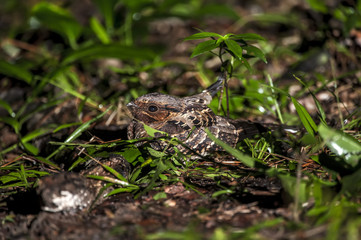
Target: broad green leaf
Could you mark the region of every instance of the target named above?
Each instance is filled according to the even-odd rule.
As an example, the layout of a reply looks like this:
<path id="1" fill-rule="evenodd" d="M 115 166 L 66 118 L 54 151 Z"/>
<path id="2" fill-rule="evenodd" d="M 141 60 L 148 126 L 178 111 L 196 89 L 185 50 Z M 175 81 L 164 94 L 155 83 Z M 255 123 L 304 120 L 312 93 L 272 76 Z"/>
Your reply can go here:
<path id="1" fill-rule="evenodd" d="M 253 168 L 256 167 L 257 164 L 260 163 L 257 159 L 250 157 L 233 148 L 227 144 L 216 138 L 209 130 L 210 129 L 205 129 L 206 132 L 210 139 L 220 146 L 226 151 L 235 157 L 240 161 L 249 167 Z M 266 167 L 267 166 L 261 165 L 259 166 L 262 168 Z"/>
<path id="2" fill-rule="evenodd" d="M 155 57 L 155 53 L 149 50 L 150 49 L 145 49 L 140 47 L 126 46 L 117 43 L 113 43 L 115 44 L 101 45 L 97 44 L 73 51 L 73 52 L 66 56 L 62 63 L 64 65 L 71 64 L 76 61 L 83 60 L 88 60 L 86 61 L 102 58 L 116 58 L 126 60 L 132 59 L 137 60 L 144 60 L 142 59 L 150 60 Z"/>
<path id="3" fill-rule="evenodd" d="M 245 34 L 240 34 L 234 35 L 233 34 L 232 39 L 240 39 L 245 41 L 254 40 L 260 40 L 265 41 L 266 39 L 257 34 L 251 33 L 243 33 Z"/>
<path id="4" fill-rule="evenodd" d="M 207 38 L 211 37 L 218 38 L 222 38 L 222 35 L 216 33 L 210 32 L 199 32 L 201 33 L 197 33 L 185 38 L 184 41 L 191 40 Z"/>
<path id="5" fill-rule="evenodd" d="M 154 137 L 155 137 L 156 133 L 160 133 L 162 135 L 167 136 L 169 135 L 165 132 L 157 130 L 143 123 L 144 128 L 149 136 Z"/>
<path id="6" fill-rule="evenodd" d="M 15 118 L 9 117 L 1 117 L 0 115 L 0 122 L 3 122 L 9 125 L 14 129 L 15 133 L 17 133 L 18 134 L 20 130 L 20 125 L 19 120 L 18 122 Z"/>
<path id="7" fill-rule="evenodd" d="M 164 174 L 159 174 L 159 177 L 160 179 L 165 181 L 168 180 L 168 176 Z M 175 169 L 173 170 L 178 170 L 174 167 Z"/>
<path id="8" fill-rule="evenodd" d="M 249 55 L 254 55 L 254 56 L 259 58 L 260 59 L 264 62 L 267 63 L 267 59 L 266 59 L 264 54 L 259 48 L 249 45 L 245 46 L 243 46 L 243 49 L 245 49 Z"/>
<path id="9" fill-rule="evenodd" d="M 39 128 L 29 133 L 22 137 L 22 141 L 24 142 L 28 142 L 40 136 L 47 134 L 51 132 L 51 129 L 46 127 L 44 128 Z"/>
<path id="10" fill-rule="evenodd" d="M 218 47 L 219 45 L 216 40 L 207 40 L 209 41 L 205 41 L 198 44 L 193 51 L 191 58 L 195 57 L 202 54 L 206 52 L 208 52 Z"/>
<path id="11" fill-rule="evenodd" d="M 69 40 L 70 45 L 74 48 L 77 46 L 76 41 L 80 35 L 82 31 L 82 27 L 75 19 L 70 12 L 54 4 L 47 2 L 40 2 L 33 7 L 32 12 L 33 16 L 35 16 L 43 25 L 65 37 Z"/>
<path id="12" fill-rule="evenodd" d="M 118 188 L 113 190 L 106 195 L 108 197 L 112 195 L 114 195 L 120 193 L 127 192 L 131 192 L 135 190 L 139 189 L 139 187 L 135 188 L 137 187 L 125 187 L 123 188 Z"/>
<path id="13" fill-rule="evenodd" d="M 0 73 L 5 75 L 11 77 L 21 80 L 25 81 L 26 83 L 30 84 L 32 80 L 32 75 L 28 70 L 21 67 L 7 62 L 2 60 L 0 60 Z"/>
<path id="14" fill-rule="evenodd" d="M 305 128 L 310 135 L 315 136 L 315 133 L 317 133 L 317 126 L 305 108 L 305 107 L 300 104 L 295 98 L 291 96 L 291 99 L 294 105 L 302 123 Z"/>
<path id="15" fill-rule="evenodd" d="M 238 57 L 238 60 L 242 59 L 243 51 L 242 47 L 235 41 L 230 39 L 226 39 L 225 42 L 229 50 L 234 54 L 237 59 Z"/>
<path id="16" fill-rule="evenodd" d="M 321 136 L 330 150 L 339 156 L 344 157 L 347 163 L 354 167 L 357 166 L 361 158 L 361 143 L 354 138 L 348 134 L 339 130 L 333 129 L 321 124 L 318 129 Z"/>
<path id="17" fill-rule="evenodd" d="M 154 200 L 165 199 L 167 198 L 167 194 L 164 192 L 160 192 L 156 193 L 153 197 Z"/>
<path id="18" fill-rule="evenodd" d="M 151 148 L 147 148 L 148 151 L 150 155 L 155 157 L 158 158 L 165 156 L 167 155 L 163 152 L 155 150 Z"/>
<path id="19" fill-rule="evenodd" d="M 131 147 L 124 150 L 124 152 L 119 153 L 130 163 L 134 162 L 138 157 L 141 158 L 141 153 L 139 149 L 133 146 L 131 146 Z"/>
<path id="20" fill-rule="evenodd" d="M 132 189 L 132 190 L 140 188 L 138 186 L 131 184 L 126 181 L 125 181 L 118 179 L 105 176 L 93 175 L 88 175 L 85 177 L 91 178 L 108 182 L 113 183 L 127 187 L 133 188 Z"/>
<path id="21" fill-rule="evenodd" d="M 103 44 L 107 44 L 110 43 L 110 39 L 106 31 L 99 21 L 94 17 L 93 16 L 90 20 L 90 26 L 98 38 Z"/>

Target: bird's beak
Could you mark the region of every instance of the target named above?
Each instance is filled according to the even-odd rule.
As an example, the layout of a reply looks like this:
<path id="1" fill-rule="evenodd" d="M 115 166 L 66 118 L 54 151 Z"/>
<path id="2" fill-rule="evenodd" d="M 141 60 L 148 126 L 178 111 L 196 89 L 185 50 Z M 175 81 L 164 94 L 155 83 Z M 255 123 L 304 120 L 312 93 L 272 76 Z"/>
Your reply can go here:
<path id="1" fill-rule="evenodd" d="M 138 109 L 138 105 L 133 102 L 130 102 L 126 105 L 128 109 L 132 112 L 136 111 Z"/>
<path id="2" fill-rule="evenodd" d="M 138 105 L 133 102 L 129 102 L 126 106 L 128 110 L 127 113 L 131 118 L 134 118 L 135 113 L 138 111 Z"/>

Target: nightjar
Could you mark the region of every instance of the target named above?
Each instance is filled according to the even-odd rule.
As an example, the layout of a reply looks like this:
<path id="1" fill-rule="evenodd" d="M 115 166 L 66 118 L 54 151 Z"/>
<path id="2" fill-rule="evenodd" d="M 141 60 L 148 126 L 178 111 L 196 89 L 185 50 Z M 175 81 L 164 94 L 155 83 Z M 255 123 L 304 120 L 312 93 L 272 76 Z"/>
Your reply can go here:
<path id="1" fill-rule="evenodd" d="M 206 127 L 217 138 L 233 147 L 240 141 L 246 138 L 254 137 L 255 135 L 270 130 L 261 124 L 243 120 L 234 120 L 224 117 L 216 115 L 208 106 L 212 99 L 223 86 L 224 77 L 220 76 L 216 82 L 208 88 L 199 94 L 187 97 L 180 98 L 159 93 L 152 93 L 144 95 L 127 104 L 127 106 L 134 118 L 127 129 L 129 139 L 137 139 L 149 136 L 144 128 L 145 124 L 157 130 L 168 133 L 169 137 L 175 137 L 183 143 L 176 146 L 182 153 L 188 154 L 194 152 L 202 156 L 205 156 L 220 151 L 224 151 L 221 147 L 217 145 L 210 139 L 205 131 Z M 157 150 L 163 150 L 164 148 L 169 147 L 167 142 L 158 140 L 151 143 L 151 147 Z M 174 152 L 171 146 L 167 151 Z M 156 133 L 156 137 L 162 134 Z"/>

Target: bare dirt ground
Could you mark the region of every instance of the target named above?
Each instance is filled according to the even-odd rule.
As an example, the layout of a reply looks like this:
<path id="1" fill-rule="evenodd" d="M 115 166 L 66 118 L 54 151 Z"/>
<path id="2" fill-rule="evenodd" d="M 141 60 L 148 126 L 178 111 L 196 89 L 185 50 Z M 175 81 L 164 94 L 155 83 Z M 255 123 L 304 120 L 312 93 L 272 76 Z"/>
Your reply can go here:
<path id="1" fill-rule="evenodd" d="M 277 178 L 256 174 L 250 169 L 246 169 L 241 166 L 230 166 L 202 160 L 196 166 L 206 168 L 211 167 L 242 172 L 244 177 L 234 178 L 230 175 L 216 179 L 204 176 L 197 172 L 181 172 L 180 181 L 170 185 L 158 186 L 166 194 L 164 198 L 154 199 L 159 190 L 152 190 L 143 195 L 135 197 L 132 193 L 120 193 L 99 201 L 95 205 L 85 204 L 85 209 L 67 212 L 54 212 L 44 211 L 44 203 L 50 194 L 37 189 L 20 191 L 15 194 L 8 195 L 20 189 L 2 189 L 0 211 L 0 218 L 3 222 L 0 227 L 0 239 L 143 239 L 153 234 L 167 231 L 169 235 L 164 235 L 162 239 L 176 238 L 176 232 L 183 232 L 181 236 L 188 236 L 192 239 L 206 239 L 211 237 L 216 229 L 223 228 L 230 232 L 235 229 L 245 229 L 267 220 L 277 222 L 280 218 L 293 220 L 292 201 Z M 253 4 L 249 3 L 235 6 L 242 16 L 252 18 L 249 12 L 257 10 L 297 12 L 301 17 L 304 30 L 280 23 L 265 25 L 252 21 L 240 26 L 229 20 L 220 18 L 210 18 L 199 26 L 198 22 L 173 18 L 169 18 L 151 23 L 150 42 L 166 44 L 167 50 L 163 58 L 184 64 L 188 61 L 193 43 L 180 40 L 196 32 L 193 28 L 206 26 L 205 31 L 220 32 L 254 32 L 260 34 L 273 44 L 296 45 L 300 53 L 306 52 L 314 46 L 318 46 L 316 51 L 303 60 L 294 59 L 290 56 L 271 58 L 268 64 L 256 64 L 257 68 L 278 77 L 274 80 L 276 85 L 290 85 L 290 91 L 299 89 L 297 81 L 291 75 L 298 71 L 319 73 L 331 78 L 337 76 L 339 102 L 338 104 L 328 91 L 321 91 L 316 94 L 323 105 L 330 123 L 337 127 L 339 112 L 350 113 L 359 107 L 361 102 L 360 65 L 361 33 L 354 29 L 348 37 L 340 36 L 340 24 L 333 21 L 327 22 L 327 17 L 301 5 L 296 5 L 289 1 L 282 1 L 277 8 L 263 3 Z M 144 84 L 149 84 L 149 91 L 166 90 L 172 95 L 183 96 L 193 94 L 206 85 L 194 72 L 176 66 L 157 69 L 150 82 L 147 73 L 140 73 L 139 77 Z M 274 228 L 252 229 L 263 239 L 307 239 L 322 238 L 326 230 L 322 227 L 306 230 L 292 231 L 281 224 Z M 29 122 L 27 128 L 32 129 L 48 122 L 62 123 L 69 122 L 75 117 L 74 107 L 78 102 L 70 100 L 48 112 L 43 112 Z M 106 141 L 117 139 L 126 139 L 126 129 L 127 121 L 125 117 L 109 127 L 102 122 L 92 126 L 90 131 L 82 135 L 81 141 L 88 142 L 92 135 Z M 88 187 L 100 190 L 93 181 L 87 180 L 82 176 L 90 172 L 102 171 L 95 164 L 91 166 L 81 166 L 75 171 L 77 175 L 74 181 L 79 183 L 68 187 L 75 192 Z M 14 98 L 13 103 L 19 106 L 25 101 L 29 88 L 15 83 L 10 87 L 0 90 L 3 99 Z M 37 139 L 37 144 L 45 156 L 54 149 L 46 143 L 50 141 L 63 141 L 74 129 L 69 129 Z M 9 146 L 17 141 L 17 137 L 8 126 L 1 124 L 0 137 L 3 146 Z M 303 95 L 299 99 L 314 116 L 316 112 L 311 95 Z M 78 149 L 66 152 L 67 156 L 57 162 L 65 170 L 70 164 L 68 159 L 75 159 Z M 15 161 L 22 153 L 21 148 L 5 155 L 2 165 Z M 309 159 L 302 166 L 305 171 L 316 172 L 322 167 Z M 233 193 L 212 197 L 219 189 L 220 185 L 226 187 L 233 186 L 237 190 Z M 111 163 L 126 175 L 132 168 L 118 159 Z M 28 162 L 34 162 L 34 170 L 45 170 L 55 175 L 56 170 L 43 164 L 35 164 L 36 160 L 29 158 Z M 356 56 L 349 56 L 336 50 L 335 41 L 353 51 Z M 316 31 L 321 23 L 329 24 L 324 37 L 318 39 Z M 51 181 L 53 191 L 63 186 L 62 177 L 56 177 Z M 270 122 L 270 115 L 248 118 L 257 121 Z M 207 69 L 217 71 L 218 65 L 209 60 Z M 230 87 L 235 88 L 241 87 L 239 82 L 231 80 Z M 116 86 L 117 90 L 127 88 L 121 84 Z M 318 60 L 324 56 L 327 58 L 326 63 Z M 109 163 L 109 159 L 100 159 L 104 163 Z M 90 110 L 88 118 L 94 117 Z M 104 61 L 98 64 L 110 64 Z M 187 187 L 187 183 L 196 188 Z M 294 111 L 290 105 L 289 112 Z"/>

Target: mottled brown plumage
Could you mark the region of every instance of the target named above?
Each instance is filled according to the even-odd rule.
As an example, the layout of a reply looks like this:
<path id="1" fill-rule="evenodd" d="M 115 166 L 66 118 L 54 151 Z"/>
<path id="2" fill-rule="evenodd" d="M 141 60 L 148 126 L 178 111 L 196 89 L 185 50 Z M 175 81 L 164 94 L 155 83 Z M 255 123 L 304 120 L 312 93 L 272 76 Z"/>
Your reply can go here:
<path id="1" fill-rule="evenodd" d="M 128 128 L 128 139 L 136 139 L 148 136 L 143 124 L 145 124 L 155 129 L 168 133 L 170 137 L 176 137 L 187 146 L 177 145 L 177 148 L 182 152 L 187 154 L 193 151 L 203 156 L 219 151 L 223 151 L 223 149 L 217 145 L 210 139 L 205 131 L 206 128 L 219 139 L 234 147 L 239 141 L 247 138 L 254 137 L 255 135 L 268 130 L 267 128 L 258 123 L 242 120 L 233 120 L 217 115 L 207 106 L 215 95 L 223 87 L 224 77 L 219 77 L 217 82 L 199 94 L 188 97 L 180 98 L 158 93 L 151 93 L 140 97 L 127 105 L 134 118 Z M 163 141 L 157 141 L 152 143 L 152 147 L 158 150 L 164 149 L 169 144 Z"/>

